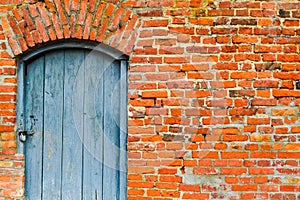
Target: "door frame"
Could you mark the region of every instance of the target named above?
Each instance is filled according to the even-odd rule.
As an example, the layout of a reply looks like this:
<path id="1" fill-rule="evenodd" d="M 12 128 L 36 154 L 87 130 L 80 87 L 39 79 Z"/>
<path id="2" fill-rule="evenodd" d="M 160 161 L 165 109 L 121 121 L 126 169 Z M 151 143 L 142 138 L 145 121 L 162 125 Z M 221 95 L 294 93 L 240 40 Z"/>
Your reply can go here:
<path id="1" fill-rule="evenodd" d="M 68 40 L 64 41 L 58 41 L 46 44 L 30 51 L 22 55 L 18 58 L 17 81 L 17 113 L 16 124 L 17 128 L 20 128 L 20 124 L 24 125 L 25 121 L 23 115 L 25 107 L 24 108 L 25 96 L 25 83 L 26 79 L 25 74 L 26 66 L 27 62 L 31 61 L 43 54 L 55 50 L 70 49 L 70 48 L 74 49 L 91 50 L 99 52 L 108 56 L 120 62 L 120 70 L 121 74 L 125 74 L 126 78 L 122 81 L 120 89 L 120 96 L 128 97 L 128 89 L 127 85 L 128 81 L 128 57 L 121 52 L 113 48 L 106 45 L 88 41 L 74 40 Z M 124 162 L 122 163 L 126 166 L 123 166 L 127 173 L 127 139 L 128 127 L 127 123 L 128 117 L 128 98 L 121 98 L 120 105 L 121 108 L 125 108 L 120 112 L 120 129 L 124 130 L 124 134 L 120 134 L 120 162 Z M 120 187 L 120 197 L 127 197 L 127 174 L 126 172 L 124 177 L 120 177 L 120 185 L 124 185 L 126 187 Z M 18 131 L 16 131 L 17 147 L 17 152 L 24 155 L 25 151 L 25 147 L 24 143 L 20 141 Z M 26 168 L 26 162 L 25 165 Z"/>

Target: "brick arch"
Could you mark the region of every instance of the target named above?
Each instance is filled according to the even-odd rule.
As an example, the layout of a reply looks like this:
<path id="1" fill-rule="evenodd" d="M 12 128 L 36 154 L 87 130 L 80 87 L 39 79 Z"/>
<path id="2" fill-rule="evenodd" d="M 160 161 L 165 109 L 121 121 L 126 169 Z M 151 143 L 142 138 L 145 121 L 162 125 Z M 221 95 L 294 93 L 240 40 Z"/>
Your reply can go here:
<path id="1" fill-rule="evenodd" d="M 74 38 L 83 40 L 96 41 L 107 45 L 117 49 L 127 55 L 131 54 L 137 35 L 137 29 L 140 25 L 137 15 L 128 10 L 111 3 L 99 2 L 92 0 L 83 0 L 79 3 L 75 1 L 71 3 L 67 0 L 49 0 L 45 2 L 38 2 L 31 4 L 24 4 L 10 11 L 6 15 L 1 18 L 2 26 L 4 34 L 13 53 L 16 56 L 25 52 L 31 48 L 50 41 L 56 41 Z"/>

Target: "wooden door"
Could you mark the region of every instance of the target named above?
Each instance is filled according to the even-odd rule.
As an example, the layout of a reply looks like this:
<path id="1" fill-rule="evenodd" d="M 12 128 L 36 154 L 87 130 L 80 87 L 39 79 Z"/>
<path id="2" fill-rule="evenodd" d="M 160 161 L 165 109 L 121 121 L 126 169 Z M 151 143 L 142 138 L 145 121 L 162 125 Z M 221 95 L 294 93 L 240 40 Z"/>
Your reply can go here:
<path id="1" fill-rule="evenodd" d="M 126 112 L 127 108 L 126 67 L 123 61 L 117 61 L 101 53 L 78 49 L 67 49 L 48 52 L 30 62 L 26 63 L 24 67 L 24 122 L 26 130 L 34 130 L 34 136 L 28 136 L 24 143 L 25 163 L 25 197 L 29 200 L 93 200 L 111 200 L 126 199 L 126 161 L 124 153 L 126 149 Z"/>

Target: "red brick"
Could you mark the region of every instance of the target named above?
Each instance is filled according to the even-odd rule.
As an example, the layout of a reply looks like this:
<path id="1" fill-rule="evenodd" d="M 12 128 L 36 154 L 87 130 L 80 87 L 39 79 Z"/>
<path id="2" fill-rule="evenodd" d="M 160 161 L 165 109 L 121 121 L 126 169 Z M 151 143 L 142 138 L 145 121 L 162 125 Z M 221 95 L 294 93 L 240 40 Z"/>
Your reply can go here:
<path id="1" fill-rule="evenodd" d="M 144 107 L 154 106 L 154 100 L 152 99 L 147 100 L 141 99 L 143 100 L 130 100 L 129 103 L 130 105 L 135 106 L 146 106 Z"/>
<path id="2" fill-rule="evenodd" d="M 300 91 L 283 90 L 273 90 L 273 96 L 276 97 L 300 97 Z"/>
<path id="3" fill-rule="evenodd" d="M 272 168 L 249 168 L 249 173 L 252 174 L 274 174 L 274 169 Z"/>
<path id="4" fill-rule="evenodd" d="M 253 109 L 239 108 L 234 108 L 230 110 L 230 115 L 243 116 L 251 116 L 256 114 L 257 113 L 257 109 Z"/>
<path id="5" fill-rule="evenodd" d="M 229 64 L 217 64 L 213 67 L 216 69 L 223 70 L 237 70 L 238 68 L 238 67 L 237 63 L 229 63 L 231 64 L 227 63 Z"/>
<path id="6" fill-rule="evenodd" d="M 214 19 L 210 18 L 208 18 L 202 17 L 204 18 L 199 17 L 197 18 L 192 18 L 188 21 L 190 21 L 190 23 L 197 25 L 202 25 L 206 26 L 204 25 L 212 26 L 214 22 Z"/>
<path id="7" fill-rule="evenodd" d="M 285 149 L 286 150 L 294 151 L 299 150 L 300 150 L 300 144 L 298 143 L 296 144 L 286 144 Z"/>
<path id="8" fill-rule="evenodd" d="M 140 190 L 128 189 L 128 195 L 143 195 L 144 193 L 144 191 L 142 190 Z"/>
<path id="9" fill-rule="evenodd" d="M 113 19 L 109 28 L 110 31 L 113 31 L 118 28 L 118 25 L 120 25 L 120 21 L 123 14 L 125 10 L 122 8 L 118 8 L 115 14 L 114 15 Z"/>
<path id="10" fill-rule="evenodd" d="M 251 158 L 276 158 L 276 153 L 274 152 L 251 152 L 250 155 Z"/>
<path id="11" fill-rule="evenodd" d="M 224 135 L 223 138 L 224 141 L 246 141 L 248 140 L 248 136 L 244 135 L 245 136 L 239 135 Z"/>
<path id="12" fill-rule="evenodd" d="M 49 39 L 50 39 L 46 30 L 44 26 L 39 18 L 36 18 L 36 23 L 38 30 L 42 37 L 42 40 L 45 42 L 49 41 Z"/>
<path id="13" fill-rule="evenodd" d="M 68 22 L 68 20 L 65 14 L 65 11 L 63 7 L 62 6 L 61 1 L 57 0 L 54 0 L 57 10 L 58 15 L 62 24 L 62 25 L 66 25 Z M 68 14 L 69 14 L 69 9 L 70 7 L 69 0 L 64 0 L 65 7 Z M 75 4 L 79 1 L 77 0 L 75 0 L 72 5 L 77 5 Z"/>
<path id="14" fill-rule="evenodd" d="M 59 39 L 62 39 L 63 37 L 63 35 L 61 27 L 59 24 L 59 19 L 57 15 L 56 14 L 52 14 L 53 25 L 56 33 L 56 37 Z"/>
<path id="15" fill-rule="evenodd" d="M 177 169 L 171 168 L 160 168 L 159 170 L 158 168 L 158 173 L 161 174 L 176 174 L 177 173 Z"/>
<path id="16" fill-rule="evenodd" d="M 221 157 L 224 159 L 236 159 L 240 158 L 240 159 L 244 158 L 248 158 L 248 153 L 246 152 L 221 152 Z"/>
<path id="17" fill-rule="evenodd" d="M 43 5 L 44 4 L 38 3 L 37 6 L 41 17 L 43 21 L 45 26 L 47 27 L 53 24 L 52 23 L 52 22 L 49 17 L 48 12 Z"/>
<path id="18" fill-rule="evenodd" d="M 155 183 L 147 182 L 128 182 L 128 187 L 139 188 L 153 188 L 154 184 Z"/>
<path id="19" fill-rule="evenodd" d="M 109 18 L 105 18 L 98 30 L 98 35 L 96 40 L 99 42 L 102 42 L 105 36 L 107 27 L 108 27 L 109 23 Z"/>
<path id="20" fill-rule="evenodd" d="M 273 106 L 277 105 L 277 100 L 275 99 L 253 99 L 251 102 L 252 105 L 255 106 Z"/>
<path id="21" fill-rule="evenodd" d="M 184 193 L 183 195 L 183 199 L 195 199 L 208 200 L 209 198 L 209 194 L 205 194 L 193 193 Z"/>
<path id="22" fill-rule="evenodd" d="M 209 125 L 224 124 L 229 124 L 229 119 L 227 118 L 222 117 L 224 118 L 204 118 L 202 119 L 202 123 L 205 125 Z"/>
<path id="23" fill-rule="evenodd" d="M 236 34 L 238 30 L 237 28 L 212 28 L 211 31 L 213 34 L 223 35 L 232 34 Z M 235 42 L 236 40 L 238 38 L 235 38 Z"/>
<path id="24" fill-rule="evenodd" d="M 246 173 L 247 171 L 247 169 L 245 168 L 222 168 L 221 170 L 221 174 L 226 175 L 241 175 Z M 233 184 L 235 182 L 234 180 Z"/>
<path id="25" fill-rule="evenodd" d="M 168 24 L 169 23 L 168 20 L 145 20 L 143 24 L 143 27 L 166 27 Z"/>
<path id="26" fill-rule="evenodd" d="M 94 20 L 94 21 L 93 25 L 95 26 L 99 26 L 100 22 L 102 18 L 103 12 L 106 5 L 106 4 L 105 2 L 101 2 L 100 6 L 98 6 Z"/>
<path id="27" fill-rule="evenodd" d="M 280 186 L 280 191 L 285 192 L 299 192 L 300 191 L 300 187 L 298 186 Z"/>
<path id="28" fill-rule="evenodd" d="M 252 124 L 256 125 L 261 124 L 269 124 L 270 122 L 270 118 L 248 118 L 248 124 Z"/>
<path id="29" fill-rule="evenodd" d="M 148 2 L 148 5 L 151 7 L 165 7 L 174 6 L 174 1 L 170 0 L 161 1 L 157 0 L 153 0 L 153 1 Z"/>
<path id="30" fill-rule="evenodd" d="M 176 63 L 188 63 L 190 59 L 189 57 L 182 57 L 176 56 L 178 57 L 165 57 L 164 60 L 165 63 L 175 64 Z"/>
<path id="31" fill-rule="evenodd" d="M 28 10 L 24 7 L 20 9 L 21 12 L 23 16 L 26 23 L 26 25 L 30 31 L 34 30 L 35 28 L 35 26 L 29 14 Z M 38 13 L 36 9 L 36 8 L 37 7 L 32 5 L 32 8 L 30 4 L 29 7 L 30 12 L 31 10 L 31 14 L 33 17 L 38 16 Z"/>
<path id="32" fill-rule="evenodd" d="M 127 7 L 133 8 L 132 7 L 138 8 L 145 7 L 146 5 L 145 1 L 138 1 L 126 0 L 128 1 L 124 1 L 122 4 L 122 6 Z"/>
<path id="33" fill-rule="evenodd" d="M 237 44 L 244 43 L 256 43 L 258 42 L 258 38 L 257 37 L 245 36 L 235 36 L 232 38 L 232 42 Z"/>
<path id="34" fill-rule="evenodd" d="M 130 128 L 132 127 L 128 128 L 128 133 L 131 134 L 150 134 L 154 133 L 154 129 L 152 127 L 146 128 L 140 128 L 136 127 L 132 128 L 134 127 Z"/>
<path id="35" fill-rule="evenodd" d="M 225 182 L 229 184 L 237 184 L 238 182 L 238 178 L 232 177 L 225 177 Z"/>
<path id="36" fill-rule="evenodd" d="M 218 170 L 214 168 L 194 168 L 194 174 L 209 175 L 217 174 L 218 172 Z"/>
<path id="37" fill-rule="evenodd" d="M 232 187 L 232 191 L 257 191 L 258 187 L 257 189 L 257 185 L 233 185 Z"/>
<path id="38" fill-rule="evenodd" d="M 300 158 L 300 154 L 297 152 L 278 152 L 278 158 L 294 158 L 294 159 L 298 158 L 299 159 Z"/>
<path id="39" fill-rule="evenodd" d="M 180 184 L 179 187 L 180 190 L 183 191 L 200 192 L 200 186 L 198 185 L 192 185 Z"/>
<path id="40" fill-rule="evenodd" d="M 87 7 L 87 0 L 82 0 L 80 4 L 80 10 L 77 21 L 78 21 L 79 24 L 83 25 L 85 20 Z"/>
<path id="41" fill-rule="evenodd" d="M 135 26 L 138 20 L 138 16 L 137 15 L 133 15 L 126 27 L 124 33 L 123 38 L 125 39 L 130 38 L 128 37 L 132 34 L 131 33 Z"/>
<path id="42" fill-rule="evenodd" d="M 182 177 L 176 176 L 160 176 L 160 181 L 163 182 L 176 182 L 181 183 L 182 181 Z"/>
<path id="43" fill-rule="evenodd" d="M 167 115 L 169 111 L 168 109 L 164 108 L 147 108 L 146 110 L 146 114 L 149 115 Z"/>
<path id="44" fill-rule="evenodd" d="M 146 91 L 142 93 L 142 96 L 145 98 L 164 98 L 168 97 L 168 95 L 167 91 Z"/>
<path id="45" fill-rule="evenodd" d="M 256 88 L 277 88 L 279 84 L 278 81 L 270 80 L 255 80 L 253 86 Z"/>
<path id="46" fill-rule="evenodd" d="M 285 80 L 300 80 L 300 76 L 299 73 L 289 72 L 275 72 L 274 74 L 274 78 L 277 78 Z"/>
<path id="47" fill-rule="evenodd" d="M 17 23 L 14 18 L 15 17 L 10 16 L 12 15 L 7 15 L 7 18 L 13 31 L 16 35 L 16 36 L 21 37 L 22 35 L 22 34 Z"/>
<path id="48" fill-rule="evenodd" d="M 194 28 L 190 27 L 169 27 L 169 31 L 172 33 L 187 34 L 191 35 L 194 34 L 194 30 L 195 32 Z"/>
<path id="49" fill-rule="evenodd" d="M 299 20 L 285 20 L 283 23 L 284 26 L 299 26 Z"/>

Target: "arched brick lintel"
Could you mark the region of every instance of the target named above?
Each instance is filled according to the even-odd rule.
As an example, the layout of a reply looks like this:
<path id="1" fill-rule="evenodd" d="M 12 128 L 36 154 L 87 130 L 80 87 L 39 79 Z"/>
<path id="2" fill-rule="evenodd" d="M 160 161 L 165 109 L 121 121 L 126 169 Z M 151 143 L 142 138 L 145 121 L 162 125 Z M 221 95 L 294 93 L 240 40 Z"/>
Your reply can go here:
<path id="1" fill-rule="evenodd" d="M 133 14 L 132 11 L 122 8 L 110 3 L 91 1 L 81 1 L 80 5 L 73 4 L 71 5 L 62 0 L 52 0 L 54 1 L 39 2 L 32 4 L 23 5 L 9 12 L 5 16 L 1 17 L 1 21 L 4 33 L 7 40 L 12 51 L 15 56 L 19 55 L 34 47 L 47 42 L 73 38 L 84 40 L 95 41 L 102 43 L 111 47 L 117 49 L 127 55 L 131 54 L 137 35 L 137 30 L 140 25 L 137 15 Z"/>

